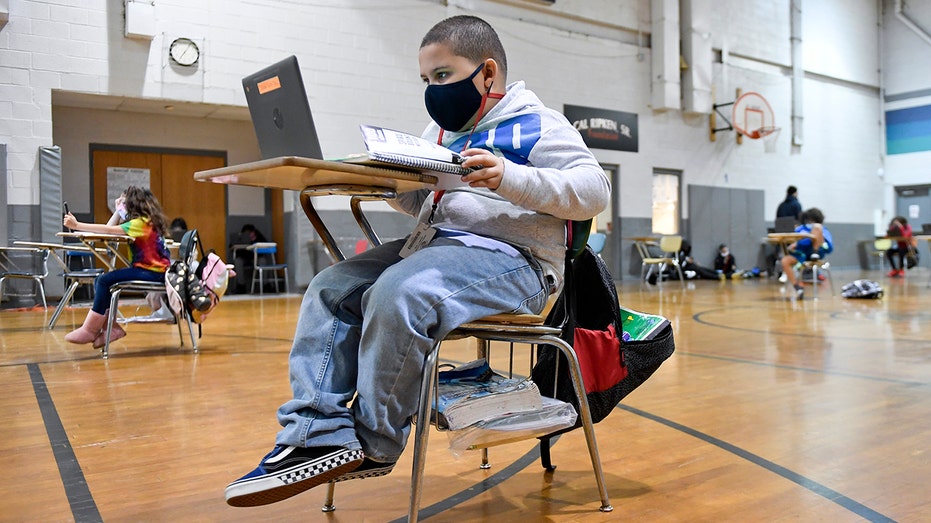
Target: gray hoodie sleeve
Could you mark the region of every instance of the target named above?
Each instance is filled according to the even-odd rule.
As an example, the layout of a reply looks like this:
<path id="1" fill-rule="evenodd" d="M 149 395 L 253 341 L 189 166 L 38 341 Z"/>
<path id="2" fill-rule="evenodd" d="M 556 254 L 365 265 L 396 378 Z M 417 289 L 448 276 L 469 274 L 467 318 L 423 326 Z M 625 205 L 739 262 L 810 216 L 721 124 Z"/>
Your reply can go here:
<path id="1" fill-rule="evenodd" d="M 568 220 L 586 220 L 596 215 L 608 206 L 610 194 L 609 182 L 605 173 L 584 143 L 580 134 L 566 121 L 565 125 L 551 126 L 535 145 L 529 157 L 530 165 L 521 165 L 505 160 L 505 172 L 500 186 L 496 191 L 498 195 L 523 208 Z"/>

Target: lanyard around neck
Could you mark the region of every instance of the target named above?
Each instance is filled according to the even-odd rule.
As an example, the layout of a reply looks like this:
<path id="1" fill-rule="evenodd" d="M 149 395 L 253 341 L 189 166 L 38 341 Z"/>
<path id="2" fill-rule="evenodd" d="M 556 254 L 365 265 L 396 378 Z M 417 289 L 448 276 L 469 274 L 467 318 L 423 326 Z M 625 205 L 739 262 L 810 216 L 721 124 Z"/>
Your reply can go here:
<path id="1" fill-rule="evenodd" d="M 499 93 L 490 93 L 490 85 L 488 89 L 482 97 L 478 111 L 478 116 L 464 144 L 461 152 L 469 148 L 471 144 L 471 140 L 479 122 L 484 115 L 484 109 L 488 98 L 499 99 L 503 98 L 505 94 Z M 430 215 L 428 219 L 428 223 L 432 224 L 439 203 L 445 193 L 445 190 L 441 190 L 434 193 L 433 203 Z M 442 146 L 442 142 L 445 130 L 441 127 L 438 134 L 437 144 Z"/>

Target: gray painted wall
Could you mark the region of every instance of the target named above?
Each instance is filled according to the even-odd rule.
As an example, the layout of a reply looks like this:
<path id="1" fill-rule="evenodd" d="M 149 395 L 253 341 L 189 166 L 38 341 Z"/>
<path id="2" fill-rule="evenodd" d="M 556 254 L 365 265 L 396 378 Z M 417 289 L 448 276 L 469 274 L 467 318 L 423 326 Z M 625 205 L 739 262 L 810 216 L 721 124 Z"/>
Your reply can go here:
<path id="1" fill-rule="evenodd" d="M 755 266 L 764 267 L 765 255 L 761 245 L 766 233 L 766 224 L 763 214 L 765 194 L 763 190 L 739 189 L 694 185 L 688 185 L 686 190 L 690 214 L 690 222 L 687 236 L 693 247 L 693 256 L 699 264 L 711 267 L 718 247 L 722 243 L 727 245 L 734 256 L 740 269 L 750 269 Z"/>
<path id="2" fill-rule="evenodd" d="M 7 203 L 7 144 L 0 144 L 0 202 Z M 10 219 L 11 210 L 9 205 L 4 205 L 4 211 L 0 213 L 0 245 L 4 246 L 8 245 L 8 222 Z"/>

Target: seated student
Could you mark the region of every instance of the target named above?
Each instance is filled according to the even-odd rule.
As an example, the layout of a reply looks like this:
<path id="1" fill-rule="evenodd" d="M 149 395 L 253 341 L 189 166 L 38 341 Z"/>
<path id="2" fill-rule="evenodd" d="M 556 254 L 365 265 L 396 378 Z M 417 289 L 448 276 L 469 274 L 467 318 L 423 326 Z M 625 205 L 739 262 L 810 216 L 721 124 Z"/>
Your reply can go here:
<path id="1" fill-rule="evenodd" d="M 817 208 L 810 208 L 802 213 L 801 220 L 802 224 L 797 227 L 795 232 L 811 233 L 812 238 L 804 238 L 790 245 L 787 254 L 782 259 L 782 267 L 788 281 L 792 284 L 798 299 L 803 299 L 804 291 L 794 271 L 796 264 L 822 258 L 833 251 L 833 241 L 830 231 L 823 225 L 824 217 L 823 213 Z"/>
<path id="2" fill-rule="evenodd" d="M 178 242 L 182 240 L 184 233 L 188 231 L 188 227 L 185 220 L 181 217 L 177 217 L 171 221 L 169 231 L 170 237 L 173 241 Z"/>
<path id="3" fill-rule="evenodd" d="M 718 279 L 718 274 L 714 270 L 697 263 L 691 255 L 692 247 L 687 239 L 683 239 L 678 255 L 681 268 L 686 279 Z M 678 275 L 677 271 L 667 268 L 665 272 L 671 277 L 678 279 Z M 650 283 L 655 283 L 655 278 L 652 274 L 650 278 Z"/>
<path id="4" fill-rule="evenodd" d="M 906 268 L 906 258 L 909 253 L 916 245 L 916 240 L 913 236 L 913 232 L 905 217 L 897 216 L 891 220 L 887 230 L 887 236 L 896 240 L 887 252 L 891 269 L 887 276 L 892 277 L 904 277 Z M 896 265 L 896 256 L 899 260 L 898 268 Z"/>
<path id="5" fill-rule="evenodd" d="M 245 292 L 252 277 L 252 271 L 254 260 L 254 254 L 251 250 L 241 249 L 237 249 L 234 260 L 234 264 L 236 276 L 235 281 L 235 293 L 241 293 Z M 236 243 L 240 245 L 259 243 L 268 241 L 264 235 L 252 224 L 244 224 Z"/>
<path id="6" fill-rule="evenodd" d="M 462 14 L 437 23 L 422 40 L 419 53 L 420 75 L 425 84 L 425 105 L 433 121 L 422 136 L 464 155 L 463 167 L 477 169 L 460 178 L 466 185 L 445 191 L 422 190 L 398 194 L 391 207 L 418 218 L 416 241 L 398 240 L 382 244 L 321 270 L 311 281 L 302 302 L 289 362 L 293 397 L 278 409 L 279 430 L 274 447 L 253 471 L 230 484 L 225 491 L 228 505 L 251 506 L 276 502 L 332 480 L 344 480 L 385 475 L 391 471 L 404 450 L 417 408 L 425 358 L 436 342 L 463 323 L 496 313 L 540 313 L 563 277 L 567 220 L 587 220 L 599 214 L 610 201 L 608 177 L 571 123 L 560 112 L 547 108 L 521 81 L 507 84 L 507 60 L 498 35 L 485 20 Z"/>
<path id="7" fill-rule="evenodd" d="M 103 347 L 105 343 L 104 331 L 111 298 L 110 287 L 116 283 L 133 280 L 164 282 L 165 272 L 170 264 L 169 254 L 164 242 L 167 223 L 159 202 L 150 190 L 131 185 L 116 202 L 117 218 L 105 224 L 81 223 L 69 212 L 63 217 L 63 225 L 73 230 L 97 233 L 127 235 L 134 239 L 130 244 L 131 266 L 104 273 L 96 279 L 94 302 L 82 326 L 66 335 L 65 340 L 71 343 L 82 344 L 92 343 L 95 348 Z M 115 321 L 112 326 L 111 341 L 124 337 L 126 333 Z"/>
<path id="8" fill-rule="evenodd" d="M 736 260 L 725 244 L 720 244 L 718 248 L 718 253 L 715 258 L 714 263 L 715 270 L 719 277 L 730 279 L 737 270 L 737 265 Z"/>

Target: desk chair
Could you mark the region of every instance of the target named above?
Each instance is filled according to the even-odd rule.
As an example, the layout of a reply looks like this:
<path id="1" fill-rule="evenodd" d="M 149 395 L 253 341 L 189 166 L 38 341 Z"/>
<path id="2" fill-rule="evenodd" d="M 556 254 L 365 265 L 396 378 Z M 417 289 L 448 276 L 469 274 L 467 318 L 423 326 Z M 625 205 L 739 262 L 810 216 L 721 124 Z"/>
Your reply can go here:
<path id="1" fill-rule="evenodd" d="M 644 246 L 640 253 L 642 258 L 641 275 L 641 280 L 644 281 L 649 277 L 655 267 L 657 267 L 658 274 L 657 274 L 659 285 L 662 286 L 662 274 L 667 266 L 673 266 L 678 272 L 680 283 L 685 290 L 685 281 L 678 257 L 678 254 L 682 244 L 682 237 L 678 235 L 670 235 L 660 237 L 659 247 L 661 252 L 661 256 L 655 256 L 650 254 Z"/>
<path id="2" fill-rule="evenodd" d="M 47 304 L 44 287 L 44 280 L 48 274 L 47 262 L 49 255 L 49 249 L 21 247 L 5 248 L 4 255 L 12 263 L 0 276 L 0 301 L 2 301 L 4 283 L 11 279 L 22 279 L 31 280 L 34 285 L 33 292 L 28 294 L 7 292 L 7 295 L 20 297 L 24 296 L 41 297 L 43 307 L 47 309 Z M 22 258 L 21 263 L 17 264 L 13 259 Z M 34 289 L 38 286 L 38 292 Z"/>
<path id="3" fill-rule="evenodd" d="M 105 344 L 101 349 L 103 358 L 108 360 L 110 342 L 112 337 L 112 327 L 114 322 L 119 321 L 120 316 L 119 309 L 119 301 L 124 292 L 144 295 L 153 292 L 165 292 L 166 287 L 164 282 L 137 281 L 130 280 L 113 284 L 110 288 L 111 295 L 110 306 L 105 328 Z M 182 322 L 186 323 L 194 353 L 198 352 L 197 342 L 192 321 L 188 314 L 175 314 L 170 318 L 161 320 L 152 318 L 144 323 L 173 323 L 177 325 L 179 336 L 181 340 L 181 347 L 184 347 L 184 336 L 181 329 Z"/>
<path id="4" fill-rule="evenodd" d="M 68 250 L 65 253 L 64 261 L 67 268 L 66 273 L 63 275 L 66 288 L 71 283 L 72 279 L 68 274 L 75 274 L 79 277 L 85 275 L 104 272 L 103 269 L 96 268 L 95 257 L 92 252 Z M 75 292 L 82 298 L 93 300 L 94 292 L 93 281 L 83 278 Z M 86 293 L 78 293 L 82 286 L 86 289 Z"/>
<path id="5" fill-rule="evenodd" d="M 431 405 L 438 394 L 437 387 L 439 369 L 438 354 L 443 341 L 471 337 L 478 340 L 478 357 L 488 359 L 491 340 L 511 343 L 511 363 L 513 364 L 515 343 L 529 345 L 532 355 L 537 344 L 549 344 L 555 346 L 565 355 L 570 367 L 569 371 L 580 408 L 579 413 L 601 501 L 600 511 L 609 512 L 613 510 L 608 496 L 589 406 L 582 378 L 581 368 L 573 348 L 559 337 L 561 328 L 545 325 L 545 317 L 549 313 L 546 309 L 540 315 L 526 314 L 497 314 L 464 324 L 453 331 L 443 340 L 437 340 L 424 362 L 419 404 L 414 434 L 413 462 L 408 523 L 418 522 L 431 414 Z M 587 241 L 586 227 L 590 227 L 590 221 L 572 224 L 577 236 L 572 243 L 572 251 L 577 252 L 584 248 Z M 335 511 L 334 499 L 335 482 L 330 482 L 322 512 Z M 546 470 L 552 470 L 548 452 L 541 449 L 541 456 Z M 483 448 L 481 469 L 490 468 L 487 448 Z M 547 303 L 547 309 L 555 304 L 556 294 Z"/>
<path id="6" fill-rule="evenodd" d="M 818 275 L 823 273 L 830 286 L 832 297 L 834 293 L 833 279 L 829 268 L 830 264 L 822 258 L 805 260 L 802 264 L 802 266 L 798 273 L 798 281 L 802 282 L 802 276 L 806 271 L 810 270 L 812 275 L 812 293 L 813 299 L 817 299 L 817 291 L 820 283 Z"/>
<path id="7" fill-rule="evenodd" d="M 591 233 L 588 239 L 588 244 L 594 252 L 600 256 L 600 255 L 604 248 L 606 243 L 606 233 Z"/>
<path id="8" fill-rule="evenodd" d="M 892 246 L 892 240 L 887 238 L 874 240 L 873 246 L 873 250 L 870 254 L 879 258 L 880 266 L 880 274 L 884 273 L 884 261 L 886 253 Z"/>
<path id="9" fill-rule="evenodd" d="M 82 269 L 63 273 L 64 280 L 68 286 L 49 322 L 47 328 L 53 329 L 64 309 L 72 300 L 75 293 L 79 286 L 84 285 L 90 286 L 91 290 L 91 298 L 93 298 L 93 288 L 96 281 L 97 277 L 104 273 L 104 269 L 94 268 Z"/>
<path id="10" fill-rule="evenodd" d="M 273 242 L 258 242 L 253 245 L 253 274 L 251 284 L 251 291 L 254 295 L 256 282 L 259 283 L 260 294 L 264 294 L 264 275 L 266 271 L 270 271 L 274 277 L 275 287 L 275 293 L 279 292 L 279 271 L 283 271 L 283 277 L 285 293 L 288 293 L 288 283 L 287 264 L 283 263 L 276 263 L 275 258 L 277 251 L 277 244 Z"/>

